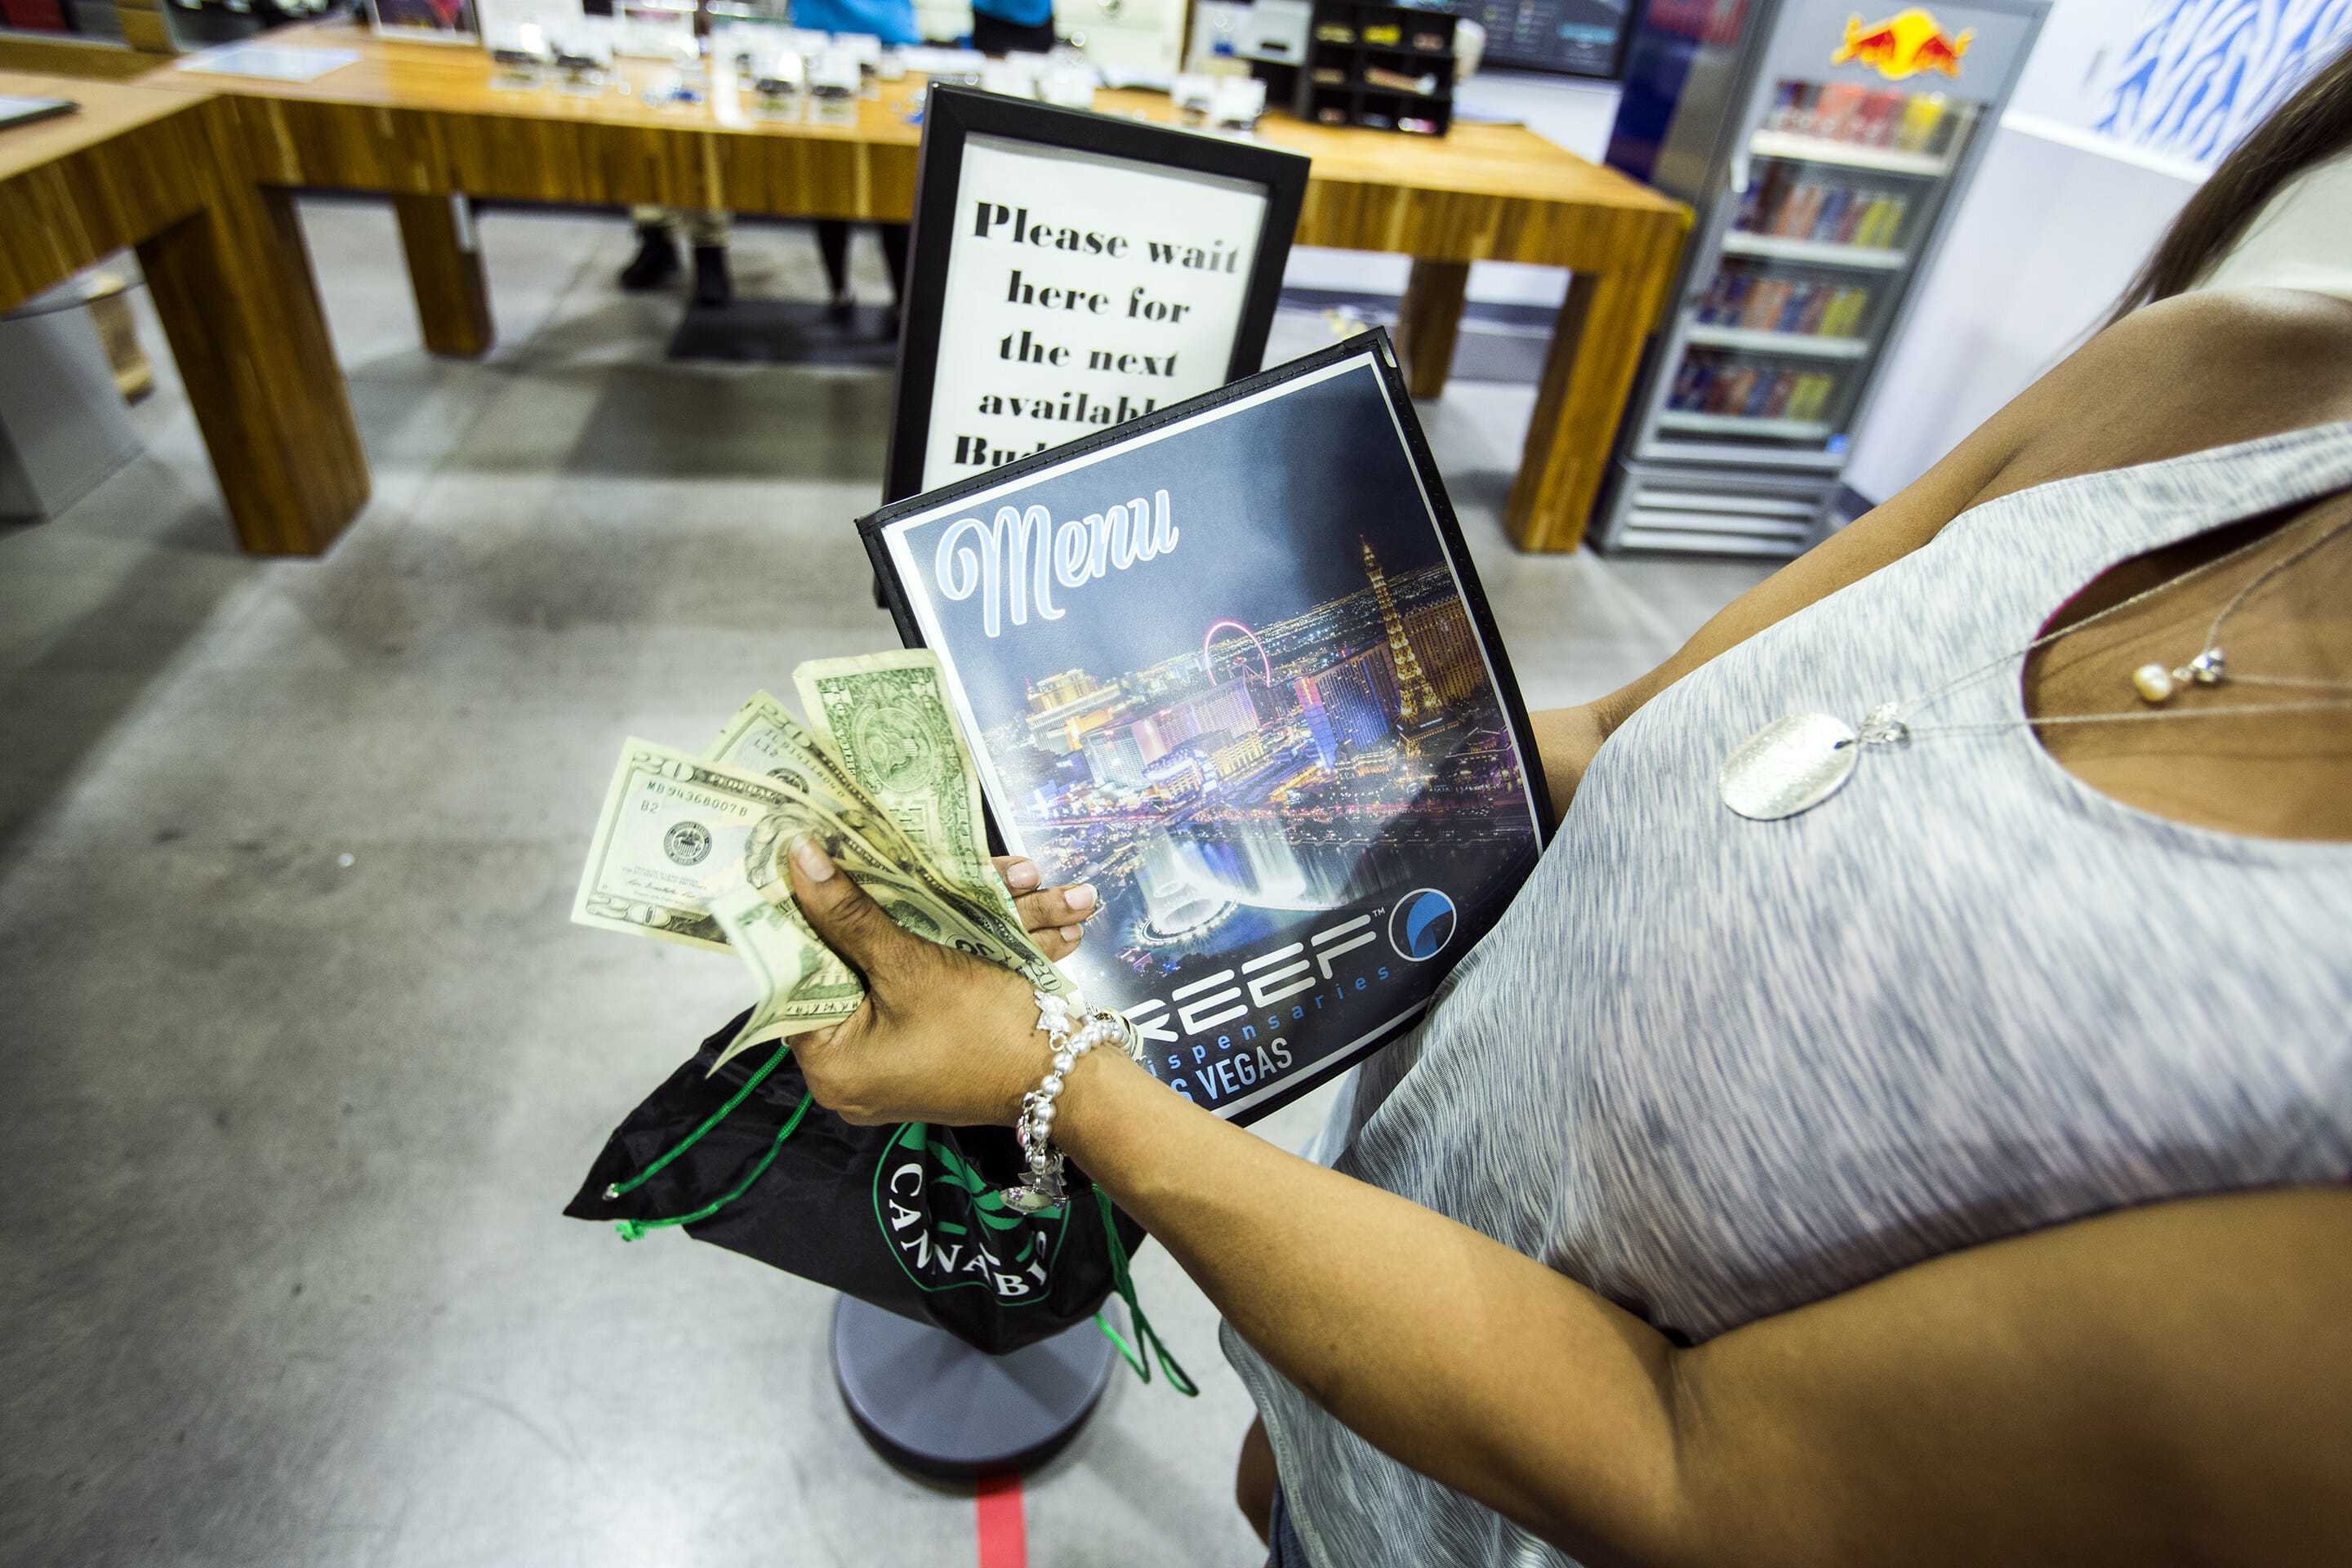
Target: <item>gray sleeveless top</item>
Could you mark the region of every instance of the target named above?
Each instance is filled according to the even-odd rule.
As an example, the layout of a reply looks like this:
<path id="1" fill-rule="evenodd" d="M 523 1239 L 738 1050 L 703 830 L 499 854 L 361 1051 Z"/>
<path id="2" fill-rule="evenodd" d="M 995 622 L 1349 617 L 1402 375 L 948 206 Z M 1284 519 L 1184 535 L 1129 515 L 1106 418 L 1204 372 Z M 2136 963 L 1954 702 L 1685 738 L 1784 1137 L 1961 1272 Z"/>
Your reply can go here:
<path id="1" fill-rule="evenodd" d="M 1601 748 L 1537 871 L 1498 925 L 1458 967 L 1422 1029 L 1368 1062 L 1326 1138 L 1339 1169 L 1458 1219 L 1696 1342 L 1944 1253 L 2129 1205 L 2232 1189 L 2347 1181 L 2352 1160 L 2352 847 L 2246 838 L 2175 824 L 2120 805 L 2072 778 L 2021 729 L 1919 734 L 1906 749 L 1873 748 L 1842 793 L 1808 813 L 1769 824 L 1736 817 L 1717 798 L 1717 765 L 1755 728 L 1785 713 L 1863 714 L 2023 648 L 2075 591 L 2118 562 L 2220 525 L 2352 486 L 2352 422 L 2043 485 L 1973 508 L 1922 549 L 1750 638 L 1658 695 Z M 1265 1416 L 1295 1522 L 1318 1568 L 1567 1562 L 1486 1509 L 1389 1460 L 1308 1402 L 1227 1330 L 1226 1349 Z M 1917 715 L 1918 725 L 2021 719 L 2020 659 Z"/>

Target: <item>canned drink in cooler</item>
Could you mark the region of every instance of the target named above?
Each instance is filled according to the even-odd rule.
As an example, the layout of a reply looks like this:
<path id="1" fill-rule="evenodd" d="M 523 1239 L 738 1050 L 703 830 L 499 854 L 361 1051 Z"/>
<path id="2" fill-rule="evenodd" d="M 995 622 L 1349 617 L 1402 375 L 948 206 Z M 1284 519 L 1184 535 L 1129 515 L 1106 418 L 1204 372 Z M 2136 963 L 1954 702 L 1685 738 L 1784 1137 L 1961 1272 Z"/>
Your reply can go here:
<path id="1" fill-rule="evenodd" d="M 1809 180 L 1799 183 L 1782 207 L 1773 226 L 1773 234 L 1779 237 L 1803 238 L 1810 235 L 1825 196 L 1825 192 L 1821 183 Z"/>
<path id="2" fill-rule="evenodd" d="M 1792 330 L 1801 334 L 1814 335 L 1823 332 L 1826 317 L 1836 290 L 1827 284 L 1815 284 L 1809 289 L 1805 304 Z"/>
<path id="3" fill-rule="evenodd" d="M 1858 83 L 1834 81 L 1822 84 L 1815 102 L 1813 135 L 1826 140 L 1845 141 L 1853 140 L 1856 116 L 1868 91 Z"/>
<path id="4" fill-rule="evenodd" d="M 1931 150 L 1945 112 L 1945 99 L 1943 94 L 1929 92 L 1911 95 L 1905 105 L 1896 134 L 1896 145 L 1900 150 L 1926 153 Z"/>
<path id="5" fill-rule="evenodd" d="M 1831 377 L 1822 372 L 1801 374 L 1795 381 L 1785 412 L 1786 416 L 1792 419 L 1810 421 L 1818 420 L 1823 413 L 1833 384 Z"/>
<path id="6" fill-rule="evenodd" d="M 1713 373 L 1707 362 L 1695 356 L 1686 356 L 1678 370 L 1668 400 L 1669 407 L 1678 410 L 1692 410 L 1703 405 Z"/>
<path id="7" fill-rule="evenodd" d="M 1777 85 L 1774 103 L 1767 117 L 1766 125 L 1769 130 L 1786 132 L 1801 131 L 1811 94 L 1811 84 L 1792 79 L 1783 79 Z"/>
<path id="8" fill-rule="evenodd" d="M 1787 282 L 1776 279 L 1759 281 L 1752 290 L 1738 323 L 1744 329 L 1755 331 L 1769 330 L 1790 288 Z"/>
<path id="9" fill-rule="evenodd" d="M 1838 185 L 1828 190 L 1808 237 L 1817 241 L 1835 242 L 1844 213 L 1856 197 L 1852 187 Z"/>
<path id="10" fill-rule="evenodd" d="M 1887 195 L 1875 203 L 1857 230 L 1853 243 L 1867 247 L 1893 247 L 1896 246 L 1903 221 L 1907 210 L 1907 198 L 1899 195 Z"/>
<path id="11" fill-rule="evenodd" d="M 1867 94 L 1856 117 L 1856 140 L 1869 146 L 1885 148 L 1894 143 L 1906 102 L 1906 94 L 1893 89 L 1883 89 Z"/>

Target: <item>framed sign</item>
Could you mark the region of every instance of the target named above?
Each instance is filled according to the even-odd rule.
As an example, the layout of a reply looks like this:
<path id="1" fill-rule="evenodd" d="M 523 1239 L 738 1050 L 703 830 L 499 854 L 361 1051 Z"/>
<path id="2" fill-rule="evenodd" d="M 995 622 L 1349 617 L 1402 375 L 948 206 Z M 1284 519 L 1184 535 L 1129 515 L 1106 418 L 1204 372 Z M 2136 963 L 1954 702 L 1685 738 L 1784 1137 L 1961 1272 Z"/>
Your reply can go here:
<path id="1" fill-rule="evenodd" d="M 1308 159 L 1270 147 L 937 83 L 927 97 L 885 500 L 903 499 L 1182 401 L 1259 368 L 1307 177 Z"/>
<path id="2" fill-rule="evenodd" d="M 905 640 L 936 649 L 1004 846 L 1038 862 L 1048 882 L 1091 882 L 1103 906 L 1066 967 L 1092 1005 L 1118 1007 L 1141 1026 L 1156 1076 L 1196 1102 L 1244 1122 L 1286 1102 L 1391 1038 L 1420 1015 L 1444 973 L 1483 935 L 1534 867 L 1552 824 L 1522 702 L 1384 331 L 1376 332 L 930 494 L 886 506 L 859 525 Z"/>

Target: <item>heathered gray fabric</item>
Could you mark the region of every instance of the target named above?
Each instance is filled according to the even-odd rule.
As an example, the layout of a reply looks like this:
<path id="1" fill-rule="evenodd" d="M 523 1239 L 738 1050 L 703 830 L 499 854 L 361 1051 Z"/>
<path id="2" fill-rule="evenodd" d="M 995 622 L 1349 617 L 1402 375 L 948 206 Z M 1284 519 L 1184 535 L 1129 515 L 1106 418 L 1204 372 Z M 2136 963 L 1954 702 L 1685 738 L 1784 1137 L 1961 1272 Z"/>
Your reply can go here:
<path id="1" fill-rule="evenodd" d="M 2176 825 L 2118 805 L 2071 778 L 2021 730 L 1918 735 L 1906 750 L 1873 749 L 1843 792 L 1812 811 L 1771 824 L 1737 818 L 1717 798 L 1717 767 L 1741 738 L 1784 713 L 1863 714 L 2021 648 L 2076 589 L 2118 562 L 2182 537 L 2352 486 L 2352 423 L 2046 485 L 1972 509 L 1923 549 L 1731 649 L 1649 703 L 1600 752 L 1541 866 L 1497 927 L 1459 966 L 1423 1029 L 1368 1064 L 1340 1116 L 1338 1168 L 1461 1220 L 1696 1342 L 1944 1253 L 2129 1205 L 2229 1189 L 2347 1181 L 2352 1146 L 2352 847 L 2250 839 Z M 1388 1460 L 1310 1404 L 1227 1331 L 1226 1349 L 1265 1412 L 1297 1526 L 1318 1568 L 1568 1562 L 1484 1508 Z M 1916 727 L 2021 717 L 2017 659 L 1916 717 Z"/>

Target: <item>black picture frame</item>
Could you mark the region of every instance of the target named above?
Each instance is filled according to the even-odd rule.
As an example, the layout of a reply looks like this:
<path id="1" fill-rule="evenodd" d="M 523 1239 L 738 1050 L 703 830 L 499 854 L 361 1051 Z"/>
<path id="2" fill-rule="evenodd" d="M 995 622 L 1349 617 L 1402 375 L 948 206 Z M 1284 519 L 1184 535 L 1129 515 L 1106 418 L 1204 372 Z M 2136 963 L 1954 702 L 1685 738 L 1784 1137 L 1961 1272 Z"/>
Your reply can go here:
<path id="1" fill-rule="evenodd" d="M 884 500 L 896 501 L 920 493 L 940 351 L 938 330 L 944 314 L 966 140 L 974 133 L 1248 182 L 1265 190 L 1266 210 L 1225 378 L 1229 382 L 1259 371 L 1307 183 L 1310 162 L 1304 156 L 1272 147 L 1118 117 L 1018 99 L 961 85 L 934 82 L 925 100 L 891 428 L 886 460 Z"/>
<path id="2" fill-rule="evenodd" d="M 1380 381 L 1463 605 L 1492 674 L 1496 698 L 1521 762 L 1538 857 L 1558 828 L 1528 711 L 1495 618 L 1417 416 L 1387 329 L 1376 327 L 1342 342 L 1056 447 L 884 506 L 857 521 L 884 599 L 906 647 L 925 647 L 924 632 L 887 540 L 893 523 L 951 508 L 956 501 L 1072 464 L 1105 448 L 1130 443 L 1216 408 L 1359 359 L 1368 362 Z M 1413 1026 L 1426 1002 L 1388 1021 L 1380 1030 L 1322 1059 L 1264 1100 L 1252 1101 L 1237 1121 L 1254 1121 L 1311 1091 Z M 1501 915 L 1500 904 L 1464 919 L 1461 951 L 1465 952 Z M 992 847 L 1002 854 L 1006 846 L 994 820 L 995 804 L 983 799 Z"/>

